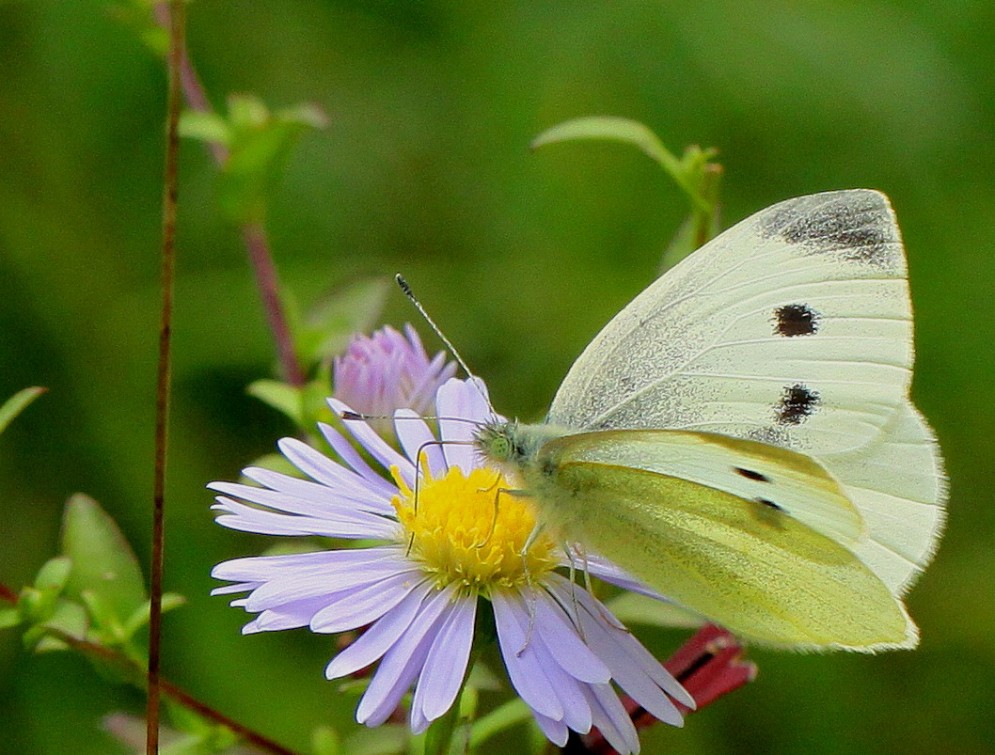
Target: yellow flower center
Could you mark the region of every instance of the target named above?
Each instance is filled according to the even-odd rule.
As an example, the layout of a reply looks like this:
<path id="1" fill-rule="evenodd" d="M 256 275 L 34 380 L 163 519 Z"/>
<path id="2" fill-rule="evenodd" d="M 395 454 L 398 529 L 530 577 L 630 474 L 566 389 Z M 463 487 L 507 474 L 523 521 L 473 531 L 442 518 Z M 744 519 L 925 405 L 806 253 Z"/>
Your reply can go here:
<path id="1" fill-rule="evenodd" d="M 405 530 L 405 542 L 410 543 L 410 556 L 420 562 L 428 572 L 434 573 L 439 586 L 455 583 L 470 591 L 486 593 L 491 586 L 518 587 L 536 579 L 541 574 L 554 568 L 557 564 L 554 542 L 545 535 L 539 535 L 524 554 L 525 543 L 535 527 L 536 521 L 528 499 L 505 492 L 511 487 L 503 475 L 494 469 L 478 468 L 466 475 L 455 465 L 442 478 L 434 478 L 425 470 L 418 480 L 417 494 L 403 482 L 396 468 L 391 470 L 400 492 L 391 501 Z"/>

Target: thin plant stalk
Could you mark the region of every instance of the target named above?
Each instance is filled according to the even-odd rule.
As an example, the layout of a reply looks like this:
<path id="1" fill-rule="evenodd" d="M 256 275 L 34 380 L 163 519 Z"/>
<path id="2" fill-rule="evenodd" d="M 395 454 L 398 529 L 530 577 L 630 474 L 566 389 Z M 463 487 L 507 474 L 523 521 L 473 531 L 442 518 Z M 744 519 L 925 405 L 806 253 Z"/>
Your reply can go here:
<path id="1" fill-rule="evenodd" d="M 165 482 L 167 463 L 168 424 L 171 381 L 171 338 L 175 275 L 175 251 L 178 192 L 179 133 L 178 129 L 181 101 L 180 70 L 185 24 L 185 0 L 172 0 L 170 4 L 170 43 L 168 61 L 167 125 L 162 205 L 163 209 L 161 258 L 162 262 L 162 297 L 156 393 L 155 444 L 153 495 L 153 523 L 150 574 L 150 603 L 146 745 L 147 755 L 157 755 L 159 746 L 160 649 L 164 552 L 164 528 Z"/>

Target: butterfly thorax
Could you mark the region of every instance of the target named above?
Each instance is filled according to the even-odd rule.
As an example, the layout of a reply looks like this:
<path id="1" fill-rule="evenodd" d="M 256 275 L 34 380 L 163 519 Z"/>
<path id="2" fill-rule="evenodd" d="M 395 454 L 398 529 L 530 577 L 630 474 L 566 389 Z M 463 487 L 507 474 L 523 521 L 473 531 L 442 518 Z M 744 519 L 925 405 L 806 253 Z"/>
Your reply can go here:
<path id="1" fill-rule="evenodd" d="M 516 421 L 506 421 L 502 420 L 485 423 L 478 428 L 474 440 L 478 453 L 487 461 L 507 472 L 512 472 L 519 476 L 527 476 L 526 471 L 535 464 L 542 446 L 549 441 L 570 433 L 568 429 L 542 424 L 523 424 Z"/>

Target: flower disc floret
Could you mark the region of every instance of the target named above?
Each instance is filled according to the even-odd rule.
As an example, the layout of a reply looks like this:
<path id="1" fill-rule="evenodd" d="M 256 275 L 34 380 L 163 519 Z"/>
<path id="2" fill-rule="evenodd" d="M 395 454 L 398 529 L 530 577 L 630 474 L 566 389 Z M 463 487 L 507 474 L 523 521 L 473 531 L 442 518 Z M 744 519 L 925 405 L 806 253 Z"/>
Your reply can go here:
<path id="1" fill-rule="evenodd" d="M 395 470 L 399 491 L 392 501 L 409 543 L 411 557 L 421 563 L 427 572 L 434 574 L 438 585 L 456 584 L 468 591 L 488 593 L 491 587 L 520 588 L 556 567 L 560 560 L 552 541 L 547 536 L 538 536 L 526 552 L 525 546 L 537 523 L 527 499 L 509 494 L 507 479 L 491 468 L 475 468 L 466 475 L 460 467 L 452 467 L 444 476 L 437 478 L 428 473 L 418 479 L 417 491 L 407 485 Z"/>

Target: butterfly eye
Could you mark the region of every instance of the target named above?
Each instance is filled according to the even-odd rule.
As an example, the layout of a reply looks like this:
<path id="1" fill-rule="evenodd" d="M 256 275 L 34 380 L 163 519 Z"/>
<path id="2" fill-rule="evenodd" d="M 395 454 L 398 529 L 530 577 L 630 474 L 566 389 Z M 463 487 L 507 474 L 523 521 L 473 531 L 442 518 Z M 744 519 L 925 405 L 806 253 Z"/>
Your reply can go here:
<path id="1" fill-rule="evenodd" d="M 511 444 L 509 438 L 502 436 L 498 436 L 493 439 L 491 450 L 494 456 L 501 459 L 508 459 L 511 454 Z"/>

